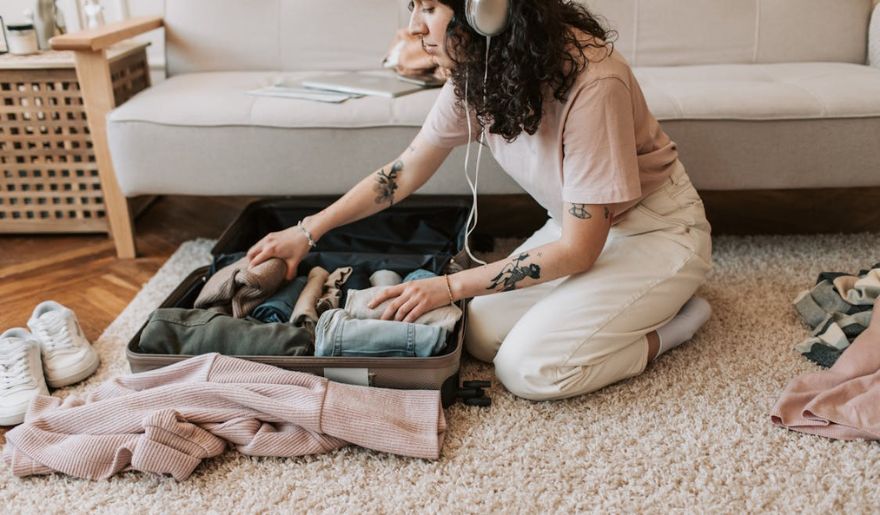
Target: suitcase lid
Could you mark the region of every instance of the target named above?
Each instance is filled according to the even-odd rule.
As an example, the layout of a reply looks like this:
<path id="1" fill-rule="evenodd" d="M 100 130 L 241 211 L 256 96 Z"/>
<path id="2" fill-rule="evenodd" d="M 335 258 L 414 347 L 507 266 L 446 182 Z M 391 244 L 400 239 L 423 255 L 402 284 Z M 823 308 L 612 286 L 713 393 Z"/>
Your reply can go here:
<path id="1" fill-rule="evenodd" d="M 320 239 L 315 250 L 322 252 L 347 252 L 392 254 L 455 255 L 463 249 L 468 215 L 471 208 L 471 199 L 453 196 L 440 195 L 436 196 L 412 196 L 391 207 L 360 220 L 331 230 Z M 317 213 L 339 197 L 290 197 L 258 200 L 249 204 L 223 233 L 211 251 L 213 256 L 246 251 L 266 234 L 293 226 L 304 217 Z"/>

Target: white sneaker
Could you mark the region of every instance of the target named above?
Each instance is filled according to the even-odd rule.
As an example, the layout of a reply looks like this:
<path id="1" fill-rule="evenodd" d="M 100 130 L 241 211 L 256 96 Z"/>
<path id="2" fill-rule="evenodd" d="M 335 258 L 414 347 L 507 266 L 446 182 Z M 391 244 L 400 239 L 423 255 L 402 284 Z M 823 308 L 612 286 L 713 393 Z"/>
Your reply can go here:
<path id="1" fill-rule="evenodd" d="M 16 425 L 22 423 L 26 412 L 31 400 L 38 395 L 49 395 L 43 373 L 40 356 L 40 344 L 25 328 L 12 328 L 0 335 L 0 426 Z"/>
<path id="2" fill-rule="evenodd" d="M 74 312 L 68 308 L 54 301 L 44 301 L 35 308 L 28 325 L 41 346 L 43 367 L 48 385 L 54 388 L 66 386 L 80 381 L 94 373 L 100 362 L 99 357 L 83 333 Z"/>

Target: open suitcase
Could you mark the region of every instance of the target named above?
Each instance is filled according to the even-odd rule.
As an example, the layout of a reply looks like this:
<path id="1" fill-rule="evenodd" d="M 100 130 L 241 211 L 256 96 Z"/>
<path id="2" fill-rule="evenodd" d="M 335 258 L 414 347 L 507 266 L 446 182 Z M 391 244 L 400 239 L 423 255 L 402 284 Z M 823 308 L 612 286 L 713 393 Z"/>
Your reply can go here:
<path id="1" fill-rule="evenodd" d="M 470 261 L 463 249 L 470 202 L 460 197 L 442 196 L 421 197 L 415 196 L 369 217 L 328 232 L 300 265 L 298 275 L 318 264 L 331 271 L 339 266 L 356 265 L 369 268 L 371 272 L 380 269 L 394 270 L 403 276 L 413 269 L 423 268 L 440 275 L 468 268 Z M 429 357 L 339 357 L 238 355 L 237 357 L 284 368 L 316 374 L 345 383 L 404 389 L 440 389 L 444 408 L 461 398 L 468 404 L 487 406 L 490 402 L 482 390 L 488 383 L 481 381 L 469 381 L 460 386 L 459 369 L 467 318 L 467 300 L 457 303 L 463 313 L 440 354 Z M 211 251 L 216 263 L 219 256 L 246 251 L 267 233 L 290 227 L 304 217 L 318 212 L 329 203 L 326 199 L 304 198 L 265 199 L 250 204 L 224 232 Z M 209 265 L 193 271 L 163 302 L 160 307 L 191 308 L 212 271 Z M 139 341 L 145 322 L 128 344 L 126 354 L 133 373 L 165 366 L 192 357 L 187 355 L 140 353 Z"/>

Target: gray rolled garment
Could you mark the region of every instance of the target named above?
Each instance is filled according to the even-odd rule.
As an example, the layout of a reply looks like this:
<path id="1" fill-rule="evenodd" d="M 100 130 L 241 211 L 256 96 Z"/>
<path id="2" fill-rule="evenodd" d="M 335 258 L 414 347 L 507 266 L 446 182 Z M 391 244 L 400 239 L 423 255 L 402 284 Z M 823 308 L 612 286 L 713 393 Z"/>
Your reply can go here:
<path id="1" fill-rule="evenodd" d="M 332 309 L 322 313 L 315 330 L 315 356 L 403 357 L 428 357 L 438 354 L 445 345 L 448 332 L 442 328 L 420 324 L 383 320 L 358 320 L 343 309 Z"/>

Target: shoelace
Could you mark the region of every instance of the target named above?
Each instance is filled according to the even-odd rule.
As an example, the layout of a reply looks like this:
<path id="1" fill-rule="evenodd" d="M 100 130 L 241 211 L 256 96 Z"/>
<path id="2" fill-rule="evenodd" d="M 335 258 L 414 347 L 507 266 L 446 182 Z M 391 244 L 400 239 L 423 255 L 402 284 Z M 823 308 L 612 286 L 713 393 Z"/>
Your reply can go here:
<path id="1" fill-rule="evenodd" d="M 27 358 L 27 352 L 22 351 L 12 355 L 0 356 L 0 389 L 5 390 L 9 390 L 17 386 L 28 384 L 31 380 L 29 361 Z"/>
<path id="2" fill-rule="evenodd" d="M 47 358 L 50 358 L 57 354 L 71 353 L 75 353 L 78 349 L 68 328 L 67 320 L 63 315 L 53 313 L 42 316 L 34 321 L 34 330 L 38 337 L 42 340 L 43 346 L 43 350 Z"/>

